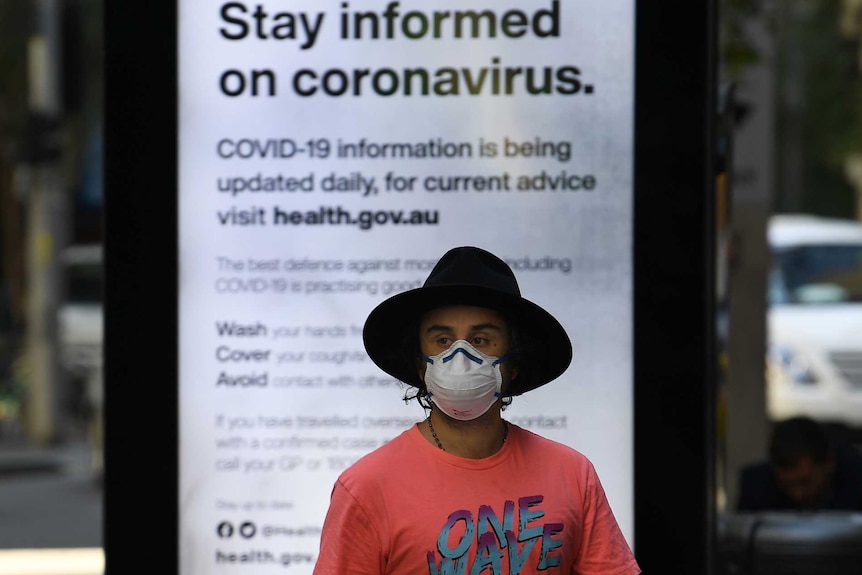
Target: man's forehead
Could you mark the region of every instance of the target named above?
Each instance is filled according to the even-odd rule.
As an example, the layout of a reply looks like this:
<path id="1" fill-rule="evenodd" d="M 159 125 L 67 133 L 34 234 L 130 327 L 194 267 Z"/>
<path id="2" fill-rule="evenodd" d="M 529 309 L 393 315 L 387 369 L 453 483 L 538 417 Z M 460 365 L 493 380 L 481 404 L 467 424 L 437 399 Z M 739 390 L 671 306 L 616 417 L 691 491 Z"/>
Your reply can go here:
<path id="1" fill-rule="evenodd" d="M 420 319 L 420 325 L 424 327 L 431 324 L 447 325 L 451 323 L 463 324 L 492 325 L 502 329 L 507 325 L 501 313 L 494 309 L 485 307 L 478 306 L 458 305 L 456 304 L 437 307 L 423 314 Z"/>

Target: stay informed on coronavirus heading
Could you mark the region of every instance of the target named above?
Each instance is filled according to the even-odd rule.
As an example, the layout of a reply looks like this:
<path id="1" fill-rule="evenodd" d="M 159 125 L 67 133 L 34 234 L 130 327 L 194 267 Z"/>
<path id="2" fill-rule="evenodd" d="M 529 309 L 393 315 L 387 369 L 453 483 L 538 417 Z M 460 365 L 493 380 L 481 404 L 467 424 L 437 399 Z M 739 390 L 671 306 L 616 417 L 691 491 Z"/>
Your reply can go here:
<path id="1" fill-rule="evenodd" d="M 440 256 L 453 246 L 474 245 L 493 251 L 512 265 L 525 296 L 551 311 L 567 329 L 575 347 L 573 365 L 559 380 L 516 399 L 504 415 L 509 421 L 579 449 L 595 463 L 619 522 L 630 539 L 633 525 L 632 448 L 632 274 L 633 0 L 578 2 L 567 0 L 262 0 L 258 2 L 179 0 L 180 408 L 180 547 L 182 575 L 217 573 L 312 573 L 332 484 L 346 467 L 426 416 L 416 402 L 402 402 L 406 387 L 378 369 L 365 354 L 361 336 L 365 316 L 385 298 L 420 286 Z"/>

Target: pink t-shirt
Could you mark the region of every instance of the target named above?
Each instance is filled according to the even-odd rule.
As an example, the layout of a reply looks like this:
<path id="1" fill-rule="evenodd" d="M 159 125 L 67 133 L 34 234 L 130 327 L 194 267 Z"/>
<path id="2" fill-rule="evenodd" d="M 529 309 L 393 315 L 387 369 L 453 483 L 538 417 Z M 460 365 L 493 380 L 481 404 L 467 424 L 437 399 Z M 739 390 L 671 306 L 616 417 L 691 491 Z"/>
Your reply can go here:
<path id="1" fill-rule="evenodd" d="M 446 453 L 427 441 L 416 425 L 347 469 L 335 484 L 322 535 L 320 553 L 314 575 L 527 575 L 531 574 L 634 575 L 640 571 L 612 513 L 592 464 L 577 451 L 510 424 L 509 438 L 498 453 L 485 459 L 465 459 Z"/>

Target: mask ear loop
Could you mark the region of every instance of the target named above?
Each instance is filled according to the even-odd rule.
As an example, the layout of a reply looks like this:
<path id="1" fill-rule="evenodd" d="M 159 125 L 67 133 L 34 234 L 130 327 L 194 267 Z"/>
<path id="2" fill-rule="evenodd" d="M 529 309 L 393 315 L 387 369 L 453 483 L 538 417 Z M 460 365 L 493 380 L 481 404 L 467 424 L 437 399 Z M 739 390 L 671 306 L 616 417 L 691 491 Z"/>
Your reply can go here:
<path id="1" fill-rule="evenodd" d="M 493 362 L 491 366 L 495 367 L 502 363 L 506 361 L 510 358 L 510 354 L 507 353 Z M 495 393 L 495 397 L 501 399 L 504 397 L 501 390 Z M 501 376 L 502 379 L 502 373 Z"/>

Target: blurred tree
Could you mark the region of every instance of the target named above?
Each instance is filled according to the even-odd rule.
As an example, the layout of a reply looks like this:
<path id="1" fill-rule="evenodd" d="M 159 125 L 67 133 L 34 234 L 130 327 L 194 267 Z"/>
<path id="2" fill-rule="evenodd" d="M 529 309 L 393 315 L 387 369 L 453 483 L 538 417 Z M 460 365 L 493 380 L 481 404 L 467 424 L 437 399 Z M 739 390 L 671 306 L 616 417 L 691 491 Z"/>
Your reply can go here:
<path id="1" fill-rule="evenodd" d="M 15 182 L 15 167 L 25 154 L 28 115 L 27 62 L 27 47 L 28 37 L 31 32 L 32 2 L 25 0 L 0 0 L 0 247 L 0 314 L 7 320 L 0 327 L 0 332 L 19 330 L 23 327 L 24 317 L 23 293 L 24 289 L 24 231 L 21 223 L 23 219 L 23 201 L 16 195 Z"/>
<path id="2" fill-rule="evenodd" d="M 31 3 L 25 0 L 0 0 L 0 413 L 0 425 L 12 414 L 12 401 L 17 402 L 19 388 L 14 377 L 14 366 L 21 353 L 26 313 L 24 297 L 25 287 L 24 205 L 16 190 L 15 167 L 25 148 L 27 121 L 27 42 L 30 31 Z"/>
<path id="3" fill-rule="evenodd" d="M 851 140 L 851 144 L 844 161 L 845 173 L 848 179 L 856 189 L 856 219 L 862 222 L 862 142 L 862 126 L 857 124 L 855 133 Z M 858 48 L 858 61 L 859 69 L 862 70 L 862 0 L 842 0 L 843 11 L 841 25 L 842 34 L 846 38 L 855 40 Z M 858 117 L 862 117 L 862 98 L 857 98 L 857 105 L 859 109 L 857 112 Z"/>
<path id="4" fill-rule="evenodd" d="M 859 65 L 859 38 L 841 34 L 842 4 L 833 0 L 786 0 L 780 3 L 778 33 L 779 48 L 777 65 L 779 92 L 777 125 L 778 161 L 777 187 L 774 207 L 777 212 L 796 211 L 836 217 L 853 218 L 856 214 L 855 189 L 844 171 L 847 157 L 862 152 L 862 82 Z"/>
<path id="5" fill-rule="evenodd" d="M 725 80 L 732 81 L 738 80 L 746 68 L 758 62 L 761 58 L 749 31 L 749 23 L 762 16 L 763 12 L 762 0 L 722 0 L 720 7 L 720 62 Z"/>
<path id="6" fill-rule="evenodd" d="M 31 2 L 24 0 L 0 0 L 0 141 L 3 145 L 1 157 L 7 159 L 14 151 L 15 138 L 21 138 L 26 125 L 27 111 L 27 43 L 30 32 Z"/>

